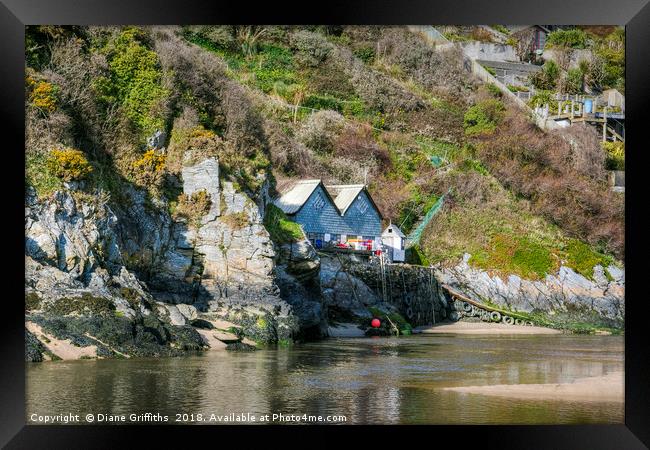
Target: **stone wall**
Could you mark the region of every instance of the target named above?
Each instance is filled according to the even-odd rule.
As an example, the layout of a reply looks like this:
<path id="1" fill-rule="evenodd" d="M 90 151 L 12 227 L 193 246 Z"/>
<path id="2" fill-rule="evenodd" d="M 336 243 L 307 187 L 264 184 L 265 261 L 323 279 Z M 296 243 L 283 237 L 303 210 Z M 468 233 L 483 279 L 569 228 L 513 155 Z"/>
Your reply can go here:
<path id="1" fill-rule="evenodd" d="M 513 46 L 502 44 L 472 41 L 470 42 L 463 42 L 461 45 L 465 54 L 473 59 L 489 61 L 520 61 Z"/>
<path id="2" fill-rule="evenodd" d="M 354 255 L 342 254 L 337 256 L 333 255 L 321 259 L 321 278 L 324 300 L 328 305 L 348 310 L 359 316 L 363 316 L 363 309 L 369 306 L 391 305 L 414 326 L 436 323 L 447 318 L 450 308 L 432 269 L 424 267 L 401 264 L 387 264 L 382 266 L 376 258 L 369 260 Z"/>

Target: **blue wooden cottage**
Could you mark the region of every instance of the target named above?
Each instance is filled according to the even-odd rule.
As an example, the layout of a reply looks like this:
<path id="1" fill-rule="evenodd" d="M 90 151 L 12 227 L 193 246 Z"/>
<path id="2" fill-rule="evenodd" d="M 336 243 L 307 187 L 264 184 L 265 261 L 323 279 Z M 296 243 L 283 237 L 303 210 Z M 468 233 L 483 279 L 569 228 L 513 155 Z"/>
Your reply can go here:
<path id="1" fill-rule="evenodd" d="M 320 247 L 329 242 L 350 243 L 357 247 L 363 244 L 364 248 L 369 246 L 373 249 L 379 248 L 381 244 L 381 227 L 382 215 L 367 190 L 365 185 L 330 185 L 326 186 L 318 179 L 298 181 L 284 190 L 274 202 L 289 218 L 302 226 L 308 238 L 316 247 Z"/>

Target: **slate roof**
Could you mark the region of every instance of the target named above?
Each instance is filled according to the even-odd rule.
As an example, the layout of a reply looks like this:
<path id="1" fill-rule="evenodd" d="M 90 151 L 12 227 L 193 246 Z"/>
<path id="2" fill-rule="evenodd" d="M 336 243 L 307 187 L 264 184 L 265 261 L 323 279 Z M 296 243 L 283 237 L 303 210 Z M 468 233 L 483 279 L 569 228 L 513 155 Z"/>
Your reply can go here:
<path id="1" fill-rule="evenodd" d="M 327 190 L 333 198 L 336 206 L 342 215 L 344 215 L 348 208 L 354 201 L 360 193 L 365 187 L 363 184 L 356 184 L 354 185 L 334 185 L 326 186 Z"/>
<path id="2" fill-rule="evenodd" d="M 309 180 L 301 180 L 296 183 L 279 197 L 274 200 L 274 204 L 286 214 L 294 214 L 300 210 L 300 209 L 309 198 L 313 192 L 322 181 L 319 179 L 313 179 Z"/>

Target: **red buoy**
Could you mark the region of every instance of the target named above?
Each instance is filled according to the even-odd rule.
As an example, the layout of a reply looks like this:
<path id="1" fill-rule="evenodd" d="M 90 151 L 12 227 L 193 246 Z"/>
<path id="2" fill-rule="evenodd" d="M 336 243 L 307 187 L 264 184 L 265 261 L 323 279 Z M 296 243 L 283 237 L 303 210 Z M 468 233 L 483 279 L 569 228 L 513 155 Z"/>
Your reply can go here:
<path id="1" fill-rule="evenodd" d="M 380 320 L 376 318 L 374 318 L 371 322 L 371 326 L 374 328 L 379 328 L 381 324 Z"/>

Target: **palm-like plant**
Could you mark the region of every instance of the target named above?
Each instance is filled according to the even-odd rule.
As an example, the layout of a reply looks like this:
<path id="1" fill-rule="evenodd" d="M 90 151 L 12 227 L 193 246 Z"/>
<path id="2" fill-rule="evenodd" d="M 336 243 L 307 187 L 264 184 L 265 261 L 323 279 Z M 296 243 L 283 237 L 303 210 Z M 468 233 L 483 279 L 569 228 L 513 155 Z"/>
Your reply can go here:
<path id="1" fill-rule="evenodd" d="M 266 32 L 266 28 L 258 26 L 235 26 L 235 32 L 236 38 L 241 48 L 243 55 L 250 56 L 256 53 L 257 49 L 257 44 L 260 37 Z"/>

